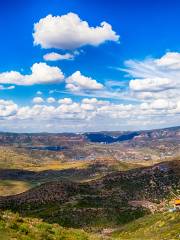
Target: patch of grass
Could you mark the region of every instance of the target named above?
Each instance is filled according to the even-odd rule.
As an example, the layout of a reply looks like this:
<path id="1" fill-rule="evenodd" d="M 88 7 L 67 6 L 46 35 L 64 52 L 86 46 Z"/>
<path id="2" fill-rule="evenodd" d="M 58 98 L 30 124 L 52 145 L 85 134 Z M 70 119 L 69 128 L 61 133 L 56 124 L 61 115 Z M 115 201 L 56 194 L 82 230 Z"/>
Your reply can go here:
<path id="1" fill-rule="evenodd" d="M 113 239 L 122 240 L 179 240 L 180 238 L 180 214 L 179 212 L 173 213 L 166 212 L 164 213 L 158 213 L 150 215 L 145 216 L 128 224 L 124 225 L 121 229 L 115 232 L 112 236 Z"/>
<path id="2" fill-rule="evenodd" d="M 80 161 L 72 162 L 74 161 L 69 162 L 65 162 L 51 161 L 50 163 L 38 165 L 34 167 L 29 167 L 28 170 L 36 171 L 53 170 L 59 170 L 76 169 L 84 169 L 88 167 L 89 165 L 89 163 L 84 161 Z"/>
<path id="3" fill-rule="evenodd" d="M 6 211 L 4 212 L 0 212 L 0 239 L 5 240 L 17 239 L 20 240 L 96 240 L 100 239 L 98 236 L 89 234 L 82 230 L 72 229 L 73 228 L 68 229 L 62 227 L 57 224 L 50 224 L 36 218 L 23 218 L 16 214 L 11 213 L 11 212 Z"/>
<path id="4" fill-rule="evenodd" d="M 54 153 L 56 152 L 50 153 L 47 151 L 32 151 L 23 149 L 19 149 L 11 147 L 4 147 L 0 146 L 0 169 L 21 169 L 34 171 L 53 170 L 62 170 L 74 168 L 77 169 L 82 169 L 88 167 L 89 163 L 90 162 L 80 161 L 69 161 L 71 162 L 66 161 L 66 162 L 62 161 L 60 152 Z M 57 154 L 57 157 L 56 155 L 52 154 Z"/>
<path id="5" fill-rule="evenodd" d="M 127 164 L 127 162 L 119 161 L 115 164 L 113 165 L 115 166 L 112 166 L 114 170 L 119 171 L 126 171 L 132 169 L 139 168 L 143 166 L 142 164 L 137 164 L 128 162 Z"/>
<path id="6" fill-rule="evenodd" d="M 24 192 L 28 190 L 33 187 L 33 186 L 34 185 L 29 182 L 22 181 L 10 180 L 0 180 L 0 195 L 3 196 L 13 195 L 18 194 L 22 192 Z"/>

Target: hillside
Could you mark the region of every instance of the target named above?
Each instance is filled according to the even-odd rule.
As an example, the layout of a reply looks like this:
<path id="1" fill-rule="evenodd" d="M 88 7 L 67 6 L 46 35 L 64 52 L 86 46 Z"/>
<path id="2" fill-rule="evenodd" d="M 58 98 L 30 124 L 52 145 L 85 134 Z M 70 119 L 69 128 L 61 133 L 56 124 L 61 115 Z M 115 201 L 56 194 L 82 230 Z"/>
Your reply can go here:
<path id="1" fill-rule="evenodd" d="M 166 212 L 164 213 L 158 213 L 153 215 L 149 215 L 141 218 L 123 226 L 120 230 L 116 230 L 112 235 L 112 239 L 117 240 L 178 240 L 180 235 L 180 214 L 179 212 L 175 213 L 170 213 Z"/>
<path id="2" fill-rule="evenodd" d="M 122 172 L 114 172 L 100 179 L 82 183 L 78 183 L 67 181 L 56 181 L 43 184 L 26 192 L 14 196 L 4 197 L 0 197 L 0 207 L 3 209 L 9 209 L 20 212 L 24 216 L 39 217 L 51 223 L 58 223 L 67 227 L 81 227 L 86 228 L 88 227 L 103 228 L 107 226 L 112 226 L 114 227 L 126 223 L 150 213 L 159 209 L 165 209 L 164 205 L 168 199 L 172 197 L 171 193 L 177 191 L 180 187 L 180 161 L 176 160 L 177 161 L 166 162 L 150 167 L 135 169 Z M 149 202 L 154 208 L 139 205 L 135 207 L 130 203 L 133 201 L 142 201 Z"/>
<path id="3" fill-rule="evenodd" d="M 62 227 L 57 224 L 50 224 L 46 223 L 39 219 L 31 218 L 23 218 L 18 215 L 19 214 L 14 214 L 10 212 L 2 212 L 1 210 L 0 215 L 0 239 L 3 240 L 16 240 L 14 239 L 23 240 L 96 240 L 101 239 L 96 235 L 92 235 L 87 233 L 82 230 L 71 229 L 67 229 Z"/>
<path id="4" fill-rule="evenodd" d="M 14 239 L 23 240 L 63 240 L 101 240 L 105 239 L 114 240 L 172 240 L 178 240 L 180 232 L 179 230 L 180 214 L 178 213 L 170 213 L 166 212 L 162 213 L 158 213 L 140 218 L 125 225 L 115 229 L 109 228 L 104 229 L 97 234 L 91 234 L 81 230 L 70 228 L 64 228 L 57 224 L 49 224 L 45 222 L 40 219 L 34 218 L 26 218 L 22 217 L 18 214 L 13 213 L 8 211 L 2 212 L 1 210 L 0 215 L 0 239 L 5 240 L 10 240 Z"/>
<path id="5" fill-rule="evenodd" d="M 33 187 L 38 186 L 42 183 L 58 180 L 67 179 L 78 182 L 88 181 L 94 179 L 99 178 L 109 173 L 119 170 L 126 170 L 138 167 L 140 166 L 140 164 L 132 163 L 128 163 L 120 161 L 116 161 L 112 159 L 112 157 L 108 155 L 101 158 L 88 160 L 84 159 L 80 160 L 67 159 L 63 158 L 63 153 L 57 151 L 35 150 L 27 150 L 22 148 L 8 147 L 0 147 L 0 196 L 14 195 L 23 192 L 32 188 Z"/>

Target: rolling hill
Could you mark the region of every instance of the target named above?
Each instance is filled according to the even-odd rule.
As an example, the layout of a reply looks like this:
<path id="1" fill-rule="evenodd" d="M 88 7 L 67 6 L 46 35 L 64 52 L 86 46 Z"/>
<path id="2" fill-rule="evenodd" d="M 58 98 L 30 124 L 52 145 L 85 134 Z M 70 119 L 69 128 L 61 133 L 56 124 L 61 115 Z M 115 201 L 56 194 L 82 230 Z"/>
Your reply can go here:
<path id="1" fill-rule="evenodd" d="M 0 198 L 0 207 L 4 210 L 8 209 L 19 212 L 24 216 L 39 217 L 50 223 L 58 223 L 63 226 L 69 227 L 82 228 L 94 227 L 101 228 L 108 226 L 113 226 L 113 227 L 130 222 L 135 219 L 143 216 L 152 212 L 152 208 L 148 206 L 144 207 L 143 203 L 148 201 L 150 206 L 153 206 L 153 211 L 157 211 L 160 209 L 165 209 L 165 205 L 168 201 L 168 199 L 172 198 L 171 193 L 177 191 L 180 187 L 180 161 L 176 160 L 176 161 L 165 162 L 149 167 L 129 170 L 122 172 L 114 172 L 99 179 L 81 183 L 61 180 L 42 184 L 39 186 L 25 192 L 17 195 Z M 135 206 L 130 203 L 133 201 L 142 201 L 142 205 Z"/>

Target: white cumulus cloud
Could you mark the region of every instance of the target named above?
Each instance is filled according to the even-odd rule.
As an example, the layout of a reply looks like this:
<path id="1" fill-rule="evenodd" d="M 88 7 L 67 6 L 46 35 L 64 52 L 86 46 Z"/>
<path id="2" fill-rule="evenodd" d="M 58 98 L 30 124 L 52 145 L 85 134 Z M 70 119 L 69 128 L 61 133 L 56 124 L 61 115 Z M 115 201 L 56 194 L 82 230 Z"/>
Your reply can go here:
<path id="1" fill-rule="evenodd" d="M 150 91 L 148 92 L 155 91 L 159 91 L 171 88 L 172 86 L 172 84 L 171 79 L 165 78 L 154 77 L 154 78 L 136 79 L 130 81 L 129 86 L 133 91 Z"/>
<path id="2" fill-rule="evenodd" d="M 51 104 L 52 103 L 56 102 L 55 98 L 51 97 L 49 97 L 48 99 L 47 97 L 47 102 Z"/>
<path id="3" fill-rule="evenodd" d="M 72 104 L 72 99 L 70 98 L 62 98 L 64 99 L 59 99 L 58 103 L 63 104 Z"/>
<path id="4" fill-rule="evenodd" d="M 76 71 L 76 72 L 71 75 L 71 76 L 66 79 L 66 88 L 73 92 L 84 90 L 98 90 L 103 89 L 103 85 L 90 77 L 83 76 L 80 71 Z"/>
<path id="5" fill-rule="evenodd" d="M 106 22 L 101 22 L 100 26 L 94 27 L 90 27 L 87 21 L 82 21 L 77 14 L 73 13 L 69 13 L 61 16 L 55 16 L 49 15 L 44 18 L 40 19 L 39 23 L 34 24 L 34 31 L 33 35 L 34 39 L 34 45 L 41 45 L 41 47 L 46 49 L 50 48 L 63 49 L 72 49 L 79 48 L 86 45 L 98 46 L 106 41 L 112 41 L 119 42 L 119 35 L 117 35 L 115 31 L 112 30 L 112 26 Z"/>
<path id="6" fill-rule="evenodd" d="M 61 70 L 60 68 L 50 66 L 45 63 L 36 63 L 31 67 L 31 71 L 32 73 L 28 75 L 24 75 L 16 71 L 12 71 L 0 73 L 0 83 L 5 84 L 11 84 L 29 86 L 27 85 L 42 84 L 57 82 L 62 82 L 64 79 L 64 75 Z"/>
<path id="7" fill-rule="evenodd" d="M 40 97 L 37 97 L 33 98 L 33 103 L 38 104 L 40 104 L 44 102 L 44 99 Z"/>
<path id="8" fill-rule="evenodd" d="M 180 53 L 176 52 L 167 52 L 166 54 L 159 59 L 155 60 L 155 62 L 156 62 L 158 66 L 163 67 L 167 67 L 171 69 L 180 69 Z"/>

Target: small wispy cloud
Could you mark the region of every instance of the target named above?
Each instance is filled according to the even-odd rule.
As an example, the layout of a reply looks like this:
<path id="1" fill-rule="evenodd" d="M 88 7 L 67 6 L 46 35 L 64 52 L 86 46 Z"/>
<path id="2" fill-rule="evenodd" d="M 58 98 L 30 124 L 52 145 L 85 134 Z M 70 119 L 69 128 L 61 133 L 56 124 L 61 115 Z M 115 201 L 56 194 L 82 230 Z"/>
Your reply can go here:
<path id="1" fill-rule="evenodd" d="M 5 87 L 4 85 L 0 85 L 0 90 L 11 90 L 15 89 L 15 86 L 11 86 Z"/>

